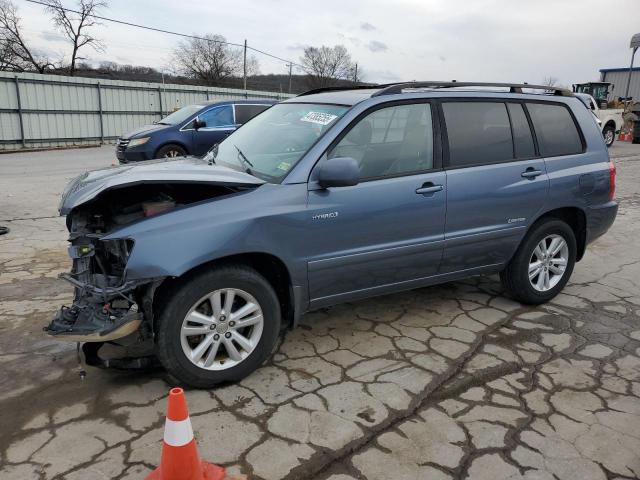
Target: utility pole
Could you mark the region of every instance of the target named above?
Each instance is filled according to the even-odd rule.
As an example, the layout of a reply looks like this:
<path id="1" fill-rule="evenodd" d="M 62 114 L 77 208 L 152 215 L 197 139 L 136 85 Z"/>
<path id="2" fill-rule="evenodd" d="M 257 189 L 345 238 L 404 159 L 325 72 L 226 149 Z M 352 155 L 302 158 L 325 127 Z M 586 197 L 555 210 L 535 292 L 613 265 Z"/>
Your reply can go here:
<path id="1" fill-rule="evenodd" d="M 247 41 L 245 38 L 244 42 L 243 61 L 243 84 L 245 92 L 245 97 L 247 93 Z"/>
<path id="2" fill-rule="evenodd" d="M 289 64 L 285 64 L 289 69 L 289 80 L 288 91 L 289 95 L 291 93 L 292 85 L 292 70 L 293 64 L 291 63 L 287 63 Z"/>
<path id="3" fill-rule="evenodd" d="M 625 93 L 625 103 L 629 96 L 630 83 L 633 70 L 634 59 L 636 52 L 640 46 L 640 33 L 634 35 L 631 40 L 630 44 L 630 48 L 632 48 L 631 64 L 630 64 L 627 81 Z"/>
<path id="4" fill-rule="evenodd" d="M 358 81 L 358 65 L 356 62 L 355 65 L 354 80 L 353 78 L 354 83 L 357 83 Z"/>

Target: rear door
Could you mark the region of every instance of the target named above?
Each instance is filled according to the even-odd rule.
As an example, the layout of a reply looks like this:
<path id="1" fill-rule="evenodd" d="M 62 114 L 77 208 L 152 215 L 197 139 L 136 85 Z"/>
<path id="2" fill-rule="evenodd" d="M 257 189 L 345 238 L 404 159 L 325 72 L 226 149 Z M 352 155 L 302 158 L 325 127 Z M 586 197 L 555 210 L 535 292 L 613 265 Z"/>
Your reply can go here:
<path id="1" fill-rule="evenodd" d="M 234 104 L 235 114 L 235 121 L 237 128 L 250 120 L 257 115 L 272 106 L 268 104 Z"/>
<path id="2" fill-rule="evenodd" d="M 234 110 L 232 105 L 225 105 L 212 108 L 198 115 L 198 119 L 206 124 L 205 126 L 193 131 L 194 147 L 191 153 L 197 156 L 202 156 L 214 145 L 222 141 L 236 129 L 235 125 Z"/>
<path id="3" fill-rule="evenodd" d="M 431 103 L 415 103 L 380 107 L 360 117 L 328 153 L 328 158 L 351 157 L 359 160 L 361 181 L 355 186 L 321 189 L 310 184 L 308 225 L 304 234 L 307 239 L 309 288 L 312 308 L 407 287 L 407 283 L 418 282 L 437 273 L 442 254 L 445 211 L 446 177 L 440 166 L 439 134 L 435 133 Z"/>
<path id="4" fill-rule="evenodd" d="M 549 181 L 544 162 L 537 151 L 527 111 L 521 103 L 502 101 L 484 101 L 475 99 L 471 101 L 450 100 L 441 102 L 442 119 L 446 126 L 445 163 L 447 174 L 447 209 L 445 229 L 445 245 L 441 273 L 460 271 L 501 264 L 509 260 L 517 247 L 528 226 L 542 208 L 547 196 Z"/>

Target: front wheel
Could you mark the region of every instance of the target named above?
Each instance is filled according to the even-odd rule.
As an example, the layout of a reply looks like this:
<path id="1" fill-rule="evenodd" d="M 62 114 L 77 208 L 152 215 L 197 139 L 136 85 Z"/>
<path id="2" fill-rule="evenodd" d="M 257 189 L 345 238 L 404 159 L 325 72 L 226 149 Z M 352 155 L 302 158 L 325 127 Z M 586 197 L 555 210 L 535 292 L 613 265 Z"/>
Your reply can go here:
<path id="1" fill-rule="evenodd" d="M 279 334 L 281 321 L 279 302 L 271 285 L 254 270 L 241 266 L 230 266 L 217 269 L 189 278 L 173 291 L 158 320 L 156 350 L 159 360 L 169 373 L 183 384 L 200 388 L 210 388 L 219 383 L 240 380 L 258 368 L 270 355 Z"/>
<path id="2" fill-rule="evenodd" d="M 576 241 L 574 232 L 569 225 L 559 219 L 547 219 L 536 224 L 525 237 L 518 250 L 501 275 L 502 283 L 509 294 L 522 303 L 535 305 L 547 302 L 553 298 L 563 289 L 572 273 L 575 264 L 576 254 Z"/>
<path id="3" fill-rule="evenodd" d="M 187 154 L 186 150 L 182 147 L 178 145 L 172 144 L 171 144 L 160 147 L 156 153 L 155 158 L 174 158 L 186 156 Z"/>
<path id="4" fill-rule="evenodd" d="M 609 125 L 604 128 L 603 133 L 605 143 L 607 147 L 611 147 L 613 144 L 615 140 L 615 129 L 613 126 Z"/>

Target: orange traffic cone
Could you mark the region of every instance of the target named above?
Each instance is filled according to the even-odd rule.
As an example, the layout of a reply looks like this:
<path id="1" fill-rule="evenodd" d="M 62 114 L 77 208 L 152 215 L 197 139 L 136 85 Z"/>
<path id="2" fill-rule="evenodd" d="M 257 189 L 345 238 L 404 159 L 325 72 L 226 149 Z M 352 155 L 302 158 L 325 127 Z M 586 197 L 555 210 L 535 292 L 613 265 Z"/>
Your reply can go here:
<path id="1" fill-rule="evenodd" d="M 221 467 L 200 460 L 188 412 L 184 391 L 180 388 L 172 388 L 169 393 L 167 412 L 164 434 L 164 439 L 160 466 L 147 476 L 145 480 L 223 480 L 225 476 L 225 470 Z"/>

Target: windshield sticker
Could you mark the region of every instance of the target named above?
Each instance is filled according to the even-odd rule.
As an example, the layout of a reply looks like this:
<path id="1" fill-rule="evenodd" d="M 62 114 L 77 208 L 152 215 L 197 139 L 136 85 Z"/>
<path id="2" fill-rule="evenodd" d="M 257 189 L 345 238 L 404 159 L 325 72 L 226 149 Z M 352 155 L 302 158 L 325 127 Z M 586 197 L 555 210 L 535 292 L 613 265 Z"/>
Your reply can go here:
<path id="1" fill-rule="evenodd" d="M 277 165 L 277 169 L 281 170 L 286 171 L 290 168 L 291 164 L 287 162 L 281 162 L 281 163 Z"/>
<path id="2" fill-rule="evenodd" d="M 338 116 L 332 114 L 320 112 L 313 112 L 309 112 L 299 120 L 312 123 L 323 125 L 325 126 L 332 122 Z"/>

